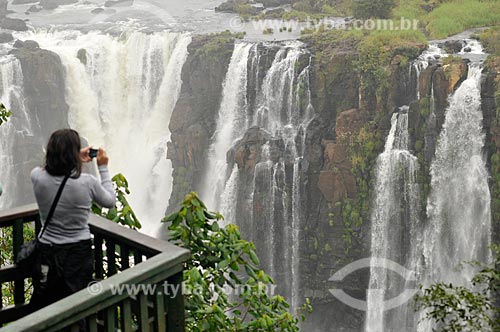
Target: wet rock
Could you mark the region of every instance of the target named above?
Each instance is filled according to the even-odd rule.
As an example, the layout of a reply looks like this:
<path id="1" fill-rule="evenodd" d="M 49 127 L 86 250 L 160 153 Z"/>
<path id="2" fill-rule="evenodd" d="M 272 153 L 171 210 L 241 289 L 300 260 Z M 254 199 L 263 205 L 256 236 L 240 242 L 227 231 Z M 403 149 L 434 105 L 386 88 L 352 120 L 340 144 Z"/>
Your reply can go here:
<path id="1" fill-rule="evenodd" d="M 98 8 L 94 9 L 90 12 L 93 14 L 99 14 L 101 13 L 106 9 L 102 8 Z"/>
<path id="2" fill-rule="evenodd" d="M 451 63 L 442 67 L 445 73 L 445 77 L 447 81 L 447 88 L 448 94 L 453 93 L 467 77 L 468 71 L 468 60 L 464 59 L 464 60 Z"/>
<path id="3" fill-rule="evenodd" d="M 357 192 L 356 180 L 351 172 L 352 166 L 349 154 L 350 145 L 349 144 L 349 138 L 358 133 L 365 122 L 366 114 L 358 109 L 352 109 L 339 114 L 336 121 L 336 137 L 335 141 L 331 141 L 327 140 L 323 141 L 325 163 L 322 170 L 319 175 L 318 187 L 327 201 L 333 203 L 349 197 L 351 198 L 355 196 Z"/>
<path id="4" fill-rule="evenodd" d="M 265 7 L 276 7 L 287 4 L 290 4 L 294 1 L 290 0 L 262 0 L 258 2 L 261 2 L 264 6 Z"/>
<path id="5" fill-rule="evenodd" d="M 22 49 L 20 48 L 29 49 L 35 49 L 39 48 L 39 44 L 35 41 L 31 40 L 22 41 L 17 39 L 13 46 L 15 48 Z M 12 53 L 12 52 L 13 51 L 9 52 Z"/>
<path id="6" fill-rule="evenodd" d="M 40 5 L 46 10 L 52 10 L 62 5 L 67 5 L 76 3 L 79 0 L 40 0 Z"/>
<path id="7" fill-rule="evenodd" d="M 50 134 L 58 128 L 68 128 L 68 106 L 65 100 L 65 79 L 64 68 L 58 55 L 50 51 L 39 48 L 37 43 L 33 41 L 22 42 L 22 47 L 14 49 L 10 53 L 19 59 L 24 77 L 30 77 L 24 81 L 24 89 L 26 97 L 26 108 L 30 110 L 31 116 L 38 120 L 38 125 L 34 129 L 34 137 L 40 137 L 45 143 Z"/>
<path id="8" fill-rule="evenodd" d="M 287 11 L 283 8 L 276 8 L 274 9 L 270 9 L 265 11 L 265 18 L 269 18 L 270 19 L 274 18 L 281 19 L 283 15 Z"/>
<path id="9" fill-rule="evenodd" d="M 228 153 L 227 156 L 227 160 L 229 164 L 237 163 L 239 169 L 243 169 L 247 172 L 254 169 L 256 164 L 260 161 L 261 151 L 262 146 L 271 139 L 271 134 L 262 128 L 256 127 L 250 127 L 241 139 L 235 143 Z"/>
<path id="10" fill-rule="evenodd" d="M 442 44 L 439 46 L 442 47 L 446 52 L 447 53 L 451 53 L 449 54 L 457 53 L 461 51 L 464 45 L 464 42 L 461 40 L 450 40 L 446 41 Z"/>
<path id="11" fill-rule="evenodd" d="M 108 0 L 110 1 L 106 1 L 104 5 L 106 7 L 123 7 L 132 6 L 133 4 L 133 0 Z"/>
<path id="12" fill-rule="evenodd" d="M 79 59 L 82 64 L 87 65 L 87 51 L 84 49 L 80 49 L 77 53 L 77 58 Z"/>
<path id="13" fill-rule="evenodd" d="M 175 207 L 187 193 L 198 188 L 206 160 L 206 154 L 215 131 L 217 114 L 219 108 L 222 91 L 222 86 L 232 54 L 234 47 L 234 39 L 215 35 L 195 36 L 188 48 L 189 55 L 182 69 L 181 78 L 183 82 L 179 98 L 172 113 L 169 127 L 172 134 L 167 153 L 174 169 L 174 180 L 170 206 Z"/>
<path id="14" fill-rule="evenodd" d="M 12 5 L 26 4 L 35 3 L 39 2 L 39 0 L 14 0 L 12 3 Z"/>
<path id="15" fill-rule="evenodd" d="M 28 10 L 29 13 L 32 13 L 39 12 L 43 10 L 43 7 L 36 5 L 32 5 Z"/>
<path id="16" fill-rule="evenodd" d="M 227 12 L 243 14 L 252 15 L 256 15 L 264 9 L 261 7 L 257 7 L 253 6 L 246 0 L 230 0 L 224 3 L 223 3 L 215 8 L 215 11 L 222 12 Z"/>
<path id="17" fill-rule="evenodd" d="M 27 25 L 26 24 L 23 20 L 19 19 L 14 19 L 5 17 L 0 23 L 0 27 L 4 29 L 7 29 L 17 31 L 27 31 L 28 29 Z"/>
<path id="18" fill-rule="evenodd" d="M 14 48 L 20 48 L 24 47 L 24 42 L 20 40 L 16 40 L 14 44 L 13 45 Z"/>
<path id="19" fill-rule="evenodd" d="M 10 42 L 14 39 L 11 33 L 5 32 L 0 32 L 0 43 L 6 43 Z"/>
<path id="20" fill-rule="evenodd" d="M 464 52 L 468 52 L 467 53 L 472 51 L 471 47 L 466 47 L 465 49 L 464 47 Z"/>

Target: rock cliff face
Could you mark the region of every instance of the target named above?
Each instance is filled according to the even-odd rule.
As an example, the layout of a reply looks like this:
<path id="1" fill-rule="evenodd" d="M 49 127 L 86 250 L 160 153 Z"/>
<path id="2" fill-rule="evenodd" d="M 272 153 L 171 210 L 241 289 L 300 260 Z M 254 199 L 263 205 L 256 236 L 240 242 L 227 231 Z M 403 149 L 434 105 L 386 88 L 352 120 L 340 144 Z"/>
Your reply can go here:
<path id="1" fill-rule="evenodd" d="M 32 168 L 42 165 L 44 156 L 43 150 L 51 133 L 59 128 L 68 128 L 68 106 L 65 100 L 65 85 L 63 68 L 59 56 L 52 52 L 39 48 L 37 43 L 33 41 L 20 42 L 16 41 L 17 48 L 10 52 L 19 60 L 23 78 L 23 85 L 24 106 L 16 103 L 11 106 L 13 114 L 12 121 L 16 121 L 22 114 L 22 109 L 30 110 L 29 120 L 30 134 L 22 131 L 17 131 L 12 148 L 13 163 L 17 166 L 16 171 L 19 177 L 28 178 Z M 27 181 L 20 181 L 15 190 L 20 195 L 12 195 L 20 200 L 13 205 L 33 203 L 31 183 Z"/>
<path id="2" fill-rule="evenodd" d="M 368 257 L 370 252 L 370 216 L 375 164 L 389 130 L 391 114 L 402 105 L 409 105 L 410 150 L 419 160 L 420 168 L 418 180 L 421 185 L 423 202 L 429 190 L 429 168 L 444 119 L 448 96 L 467 77 L 467 64 L 458 58 L 448 62 L 431 64 L 417 76 L 411 62 L 423 50 L 423 45 L 410 44 L 403 48 L 391 49 L 387 57 L 375 64 L 383 69 L 385 84 L 379 84 L 378 77 L 372 77 L 373 69 L 366 64 L 358 40 L 346 40 L 324 44 L 317 40 L 307 40 L 307 51 L 295 63 L 295 74 L 300 73 L 309 65 L 309 89 L 314 110 L 306 129 L 305 141 L 296 144 L 304 150 L 304 156 L 299 164 L 302 218 L 300 225 L 298 261 L 300 265 L 298 291 L 302 299 L 311 298 L 314 310 L 304 325 L 304 331 L 330 331 L 333 325 L 340 331 L 359 332 L 363 328 L 364 314 L 341 303 L 330 294 L 329 289 L 340 288 L 355 298 L 364 299 L 368 281 L 368 269 L 358 271 L 342 282 L 329 282 L 329 278 L 347 264 L 361 258 Z M 169 206 L 172 211 L 189 191 L 199 191 L 210 145 L 213 140 L 224 81 L 235 43 L 233 36 L 226 34 L 194 37 L 188 49 L 189 56 L 182 70 L 182 89 L 170 121 L 171 141 L 168 148 L 168 158 L 172 161 L 174 182 Z M 30 160 L 24 172 L 41 163 L 41 148 L 53 130 L 68 126 L 63 67 L 58 55 L 39 48 L 35 42 L 16 42 L 18 48 L 11 52 L 19 59 L 24 77 L 25 101 L 33 119 L 33 136 L 42 138 L 32 142 L 26 138 L 15 149 L 30 155 L 19 156 L 19 160 Z M 269 160 L 272 164 L 284 159 L 283 175 L 276 179 L 278 187 L 288 190 L 294 164 L 284 141 L 263 128 L 254 126 L 241 133 L 226 155 L 231 170 L 234 164 L 239 170 L 239 187 L 244 191 L 252 186 L 257 189 L 252 199 L 237 201 L 238 217 L 243 236 L 255 242 L 265 265 L 270 254 L 263 235 L 268 225 L 264 225 L 266 208 L 269 204 L 268 183 L 261 183 L 255 176 L 257 165 L 262 162 L 263 148 L 268 149 Z M 500 131 L 498 106 L 500 98 L 500 60 L 489 61 L 485 74 L 482 91 L 484 123 L 488 143 L 487 152 L 492 174 L 500 174 Z M 267 44 L 255 47 L 251 58 L 259 59 L 258 63 L 248 61 L 247 95 L 248 109 L 254 109 L 260 87 L 282 45 Z M 492 176 L 492 192 L 500 193 L 500 180 Z M 494 211 L 500 212 L 500 202 L 496 199 L 492 204 Z M 286 283 L 290 276 L 280 275 L 278 281 Z M 78 52 L 79 60 L 86 61 L 85 52 Z M 286 251 L 285 243 L 278 250 Z M 24 192 L 31 192 L 30 188 L 24 188 Z"/>
<path id="3" fill-rule="evenodd" d="M 210 141 L 214 133 L 217 114 L 221 99 L 222 85 L 234 46 L 234 39 L 230 36 L 219 35 L 215 36 L 203 36 L 195 37 L 188 49 L 189 55 L 182 71 L 182 86 L 180 96 L 172 114 L 170 125 L 171 137 L 171 142 L 168 147 L 168 158 L 172 160 L 174 171 L 174 188 L 170 201 L 170 209 L 175 209 L 187 193 L 193 190 L 200 190 L 198 186 Z"/>
<path id="4" fill-rule="evenodd" d="M 303 219 L 300 224 L 300 271 L 299 294 L 312 300 L 314 311 L 303 327 L 308 331 L 330 331 L 333 323 L 340 331 L 362 331 L 365 313 L 350 308 L 336 300 L 328 289 L 341 288 L 353 297 L 364 300 L 369 276 L 368 268 L 357 272 L 340 284 L 327 281 L 333 274 L 350 262 L 370 256 L 370 217 L 375 161 L 383 146 L 390 127 L 390 119 L 393 112 L 403 105 L 409 105 L 411 151 L 418 157 L 421 168 L 418 179 L 422 188 L 422 200 L 426 199 L 430 178 L 428 170 L 444 118 L 448 96 L 467 76 L 467 63 L 457 59 L 443 65 L 435 62 L 420 73 L 419 80 L 411 62 L 425 47 L 415 43 L 391 50 L 390 56 L 379 64 L 386 70 L 388 83 L 381 88 L 368 71 L 364 72 L 360 65 L 360 50 L 357 42 L 348 40 L 326 46 L 316 40 L 308 40 L 308 48 L 311 52 L 310 87 L 314 116 L 307 128 L 305 143 L 305 153 L 301 167 Z M 171 121 L 172 143 L 168 152 L 174 166 L 174 186 L 170 206 L 174 207 L 187 191 L 197 188 L 214 128 L 217 109 L 220 101 L 221 87 L 230 57 L 231 41 L 224 42 L 218 50 L 222 55 L 212 59 L 209 52 L 199 51 L 211 43 L 208 37 L 190 45 L 190 55 L 184 68 L 182 94 Z M 239 187 L 248 185 L 247 180 L 254 179 L 255 167 L 261 160 L 263 146 L 268 146 L 271 162 L 283 157 L 283 142 L 272 137 L 271 133 L 259 127 L 250 127 L 228 152 L 227 160 L 230 165 L 237 164 L 239 171 Z M 264 226 L 259 224 L 245 225 L 246 216 L 253 212 L 253 220 L 266 220 L 265 216 L 258 216 L 270 199 L 263 190 L 261 197 L 255 190 L 251 207 L 248 201 L 238 201 L 238 218 L 243 235 L 256 243 L 261 256 L 270 255 L 261 239 Z M 248 99 L 250 104 L 254 99 L 253 92 L 269 68 L 277 50 L 267 47 L 268 51 L 261 53 L 258 75 L 248 77 Z M 491 90 L 485 89 L 485 113 L 492 114 L 494 106 Z M 490 87 L 495 79 L 490 74 L 484 84 Z M 303 60 L 296 65 L 302 68 L 307 61 Z M 291 181 L 286 171 L 284 181 Z M 255 189 L 265 184 L 253 183 Z"/>
<path id="5" fill-rule="evenodd" d="M 26 105 L 34 117 L 36 131 L 35 136 L 43 138 L 46 141 L 52 132 L 58 129 L 68 127 L 68 106 L 65 100 L 65 73 L 60 59 L 58 55 L 50 51 L 39 48 L 37 43 L 32 41 L 28 41 L 21 43 L 17 43 L 18 48 L 10 52 L 19 59 L 24 77 L 24 85 L 25 95 L 27 96 Z"/>

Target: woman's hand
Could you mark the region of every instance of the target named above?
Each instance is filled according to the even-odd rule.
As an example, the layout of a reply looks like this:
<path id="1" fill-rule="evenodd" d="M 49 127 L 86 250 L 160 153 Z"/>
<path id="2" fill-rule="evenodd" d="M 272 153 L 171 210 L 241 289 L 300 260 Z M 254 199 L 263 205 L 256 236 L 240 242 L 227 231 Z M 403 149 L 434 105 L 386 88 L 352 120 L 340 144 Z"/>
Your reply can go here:
<path id="1" fill-rule="evenodd" d="M 91 148 L 91 146 L 89 146 L 80 150 L 80 158 L 83 163 L 87 163 L 91 161 L 93 159 L 89 156 L 89 152 Z"/>
<path id="2" fill-rule="evenodd" d="M 97 156 L 96 158 L 98 167 L 99 166 L 107 166 L 109 159 L 107 154 L 105 150 L 101 148 L 100 149 L 99 147 Z"/>

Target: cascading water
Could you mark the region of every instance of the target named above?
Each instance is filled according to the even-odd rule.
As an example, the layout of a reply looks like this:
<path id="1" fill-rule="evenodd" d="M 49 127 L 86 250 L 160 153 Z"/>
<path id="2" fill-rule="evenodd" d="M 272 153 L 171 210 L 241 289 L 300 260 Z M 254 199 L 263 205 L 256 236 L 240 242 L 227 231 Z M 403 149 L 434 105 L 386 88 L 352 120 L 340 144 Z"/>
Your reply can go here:
<path id="1" fill-rule="evenodd" d="M 0 164 L 1 166 L 0 179 L 5 192 L 0 201 L 0 209 L 5 209 L 29 202 L 22 200 L 22 197 L 32 197 L 23 193 L 17 182 L 21 176 L 19 164 L 27 161 L 30 156 L 22 156 L 16 150 L 15 142 L 25 142 L 26 146 L 29 138 L 33 136 L 32 122 L 24 104 L 23 77 L 21 66 L 18 60 L 13 55 L 0 59 L 0 66 L 1 84 L 0 88 L 1 100 L 7 108 L 13 112 L 12 117 L 0 127 Z M 27 157 L 24 161 L 22 157 Z"/>
<path id="2" fill-rule="evenodd" d="M 409 152 L 408 116 L 408 107 L 402 107 L 399 113 L 392 114 L 391 129 L 387 138 L 384 151 L 378 158 L 377 162 L 374 206 L 371 219 L 372 224 L 371 239 L 371 257 L 388 259 L 403 265 L 415 263 L 405 254 L 411 246 L 408 242 L 412 241 L 410 235 L 418 225 L 419 205 L 419 190 L 417 182 L 418 159 Z M 384 306 L 385 295 L 399 294 L 405 285 L 400 279 L 388 274 L 388 269 L 371 268 L 368 297 L 367 298 L 368 307 L 365 332 L 394 332 L 407 331 L 407 310 L 406 306 L 393 309 L 389 314 Z M 385 294 L 383 290 L 388 290 L 392 294 Z"/>
<path id="3" fill-rule="evenodd" d="M 487 262 L 490 258 L 491 226 L 490 193 L 488 183 L 488 173 L 482 150 L 485 143 L 485 137 L 482 126 L 483 118 L 481 108 L 481 66 L 470 63 L 468 77 L 450 98 L 445 120 L 438 144 L 434 161 L 431 166 L 431 190 L 427 204 L 428 225 L 425 231 L 423 254 L 426 265 L 422 266 L 425 285 L 438 281 L 466 286 L 476 271 L 474 267 L 465 264 L 460 272 L 456 269 L 462 262 L 477 261 Z M 429 323 L 419 325 L 419 331 L 430 332 L 432 328 Z"/>
<path id="4" fill-rule="evenodd" d="M 154 235 L 157 231 L 168 204 L 172 181 L 172 171 L 170 162 L 166 158 L 166 149 L 170 134 L 168 127 L 171 113 L 179 95 L 181 84 L 180 76 L 182 67 L 187 57 L 187 47 L 192 39 L 189 35 L 166 32 L 149 34 L 137 32 L 127 33 L 117 37 L 96 32 L 84 34 L 75 31 L 30 33 L 26 38 L 36 40 L 42 47 L 55 52 L 59 55 L 66 70 L 66 100 L 70 107 L 69 116 L 70 126 L 80 132 L 92 145 L 105 147 L 110 157 L 110 170 L 112 174 L 123 173 L 129 181 L 131 191 L 130 202 L 144 227 L 145 232 Z"/>
<path id="5" fill-rule="evenodd" d="M 226 194 L 223 200 L 218 199 L 223 193 L 227 178 L 227 172 L 226 153 L 230 148 L 236 137 L 245 127 L 247 100 L 246 96 L 247 82 L 247 69 L 249 54 L 253 44 L 237 43 L 235 47 L 223 85 L 222 101 L 219 109 L 217 125 L 214 141 L 209 150 L 208 162 L 208 166 L 205 173 L 205 182 L 202 188 L 202 197 L 205 201 L 207 205 L 214 209 L 218 209 L 220 204 L 225 206 L 221 213 L 229 212 L 225 209 L 230 209 L 228 200 L 234 199 Z M 237 175 L 235 174 L 230 182 L 232 188 L 234 186 L 234 179 Z M 232 222 L 230 216 L 226 216 L 226 222 Z"/>
<path id="6" fill-rule="evenodd" d="M 268 253 L 262 260 L 264 268 L 278 281 L 278 285 L 291 300 L 292 307 L 296 309 L 298 302 L 299 278 L 299 243 L 300 219 L 302 214 L 301 201 L 302 186 L 301 177 L 307 124 L 312 116 L 312 110 L 309 86 L 309 66 L 297 73 L 297 65 L 299 58 L 305 53 L 298 43 L 282 46 L 276 53 L 273 61 L 260 82 L 259 78 L 260 62 L 259 45 L 237 44 L 230 63 L 224 85 L 221 105 L 214 140 L 209 151 L 208 166 L 205 173 L 211 177 L 203 186 L 207 202 L 212 202 L 211 206 L 218 207 L 227 215 L 227 221 L 238 224 L 234 211 L 249 210 L 246 221 L 254 230 L 254 239 Z M 240 171 L 235 164 L 232 170 L 227 168 L 226 159 L 227 152 L 238 140 L 242 134 L 257 127 L 265 131 L 269 137 L 269 141 L 263 145 L 249 183 L 250 188 L 239 187 Z M 275 155 L 276 144 L 280 144 L 279 155 Z M 247 86 L 246 81 L 253 81 L 256 86 Z M 238 202 L 244 202 L 245 207 L 237 208 Z M 260 216 L 259 220 L 254 219 L 256 214 Z"/>

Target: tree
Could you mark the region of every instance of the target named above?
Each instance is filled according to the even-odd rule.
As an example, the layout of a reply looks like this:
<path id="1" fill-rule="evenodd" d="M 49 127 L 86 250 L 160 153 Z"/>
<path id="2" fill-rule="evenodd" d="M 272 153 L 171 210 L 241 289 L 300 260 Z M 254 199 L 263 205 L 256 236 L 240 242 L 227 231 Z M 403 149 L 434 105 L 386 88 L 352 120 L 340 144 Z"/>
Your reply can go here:
<path id="1" fill-rule="evenodd" d="M 392 10 L 395 5 L 395 0 L 353 0 L 352 6 L 353 12 L 354 17 L 362 19 L 373 18 L 389 18 Z"/>
<path id="2" fill-rule="evenodd" d="M 299 331 L 299 319 L 287 310 L 291 307 L 282 296 L 272 294 L 274 281 L 259 267 L 260 263 L 255 251 L 255 245 L 242 239 L 238 227 L 230 224 L 221 229 L 219 223 L 223 218 L 219 213 L 210 213 L 195 192 L 186 196 L 179 211 L 169 216 L 163 220 L 169 223 L 170 239 L 174 244 L 190 249 L 192 254 L 185 267 L 184 274 L 186 313 L 186 330 L 195 332 L 202 331 L 243 331 L 247 332 L 260 331 Z M 308 300 L 300 312 L 311 309 Z"/>
<path id="3" fill-rule="evenodd" d="M 98 205 L 97 203 L 93 202 L 92 207 L 92 212 L 105 218 L 133 229 L 140 229 L 142 226 L 129 203 L 126 196 L 130 194 L 130 191 L 128 187 L 128 182 L 124 175 L 119 173 L 112 178 L 117 198 L 117 204 L 112 209 L 105 209 Z"/>
<path id="4" fill-rule="evenodd" d="M 423 295 L 417 297 L 417 310 L 425 310 L 426 318 L 434 321 L 436 327 L 433 331 L 440 332 L 495 332 L 500 331 L 500 308 L 496 299 L 498 297 L 500 288 L 500 246 L 493 246 L 492 248 L 496 255 L 494 262 L 489 265 L 477 262 L 469 263 L 479 267 L 480 271 L 475 275 L 471 282 L 473 289 L 462 286 L 455 286 L 451 284 L 439 283 L 435 284 L 424 290 Z"/>

